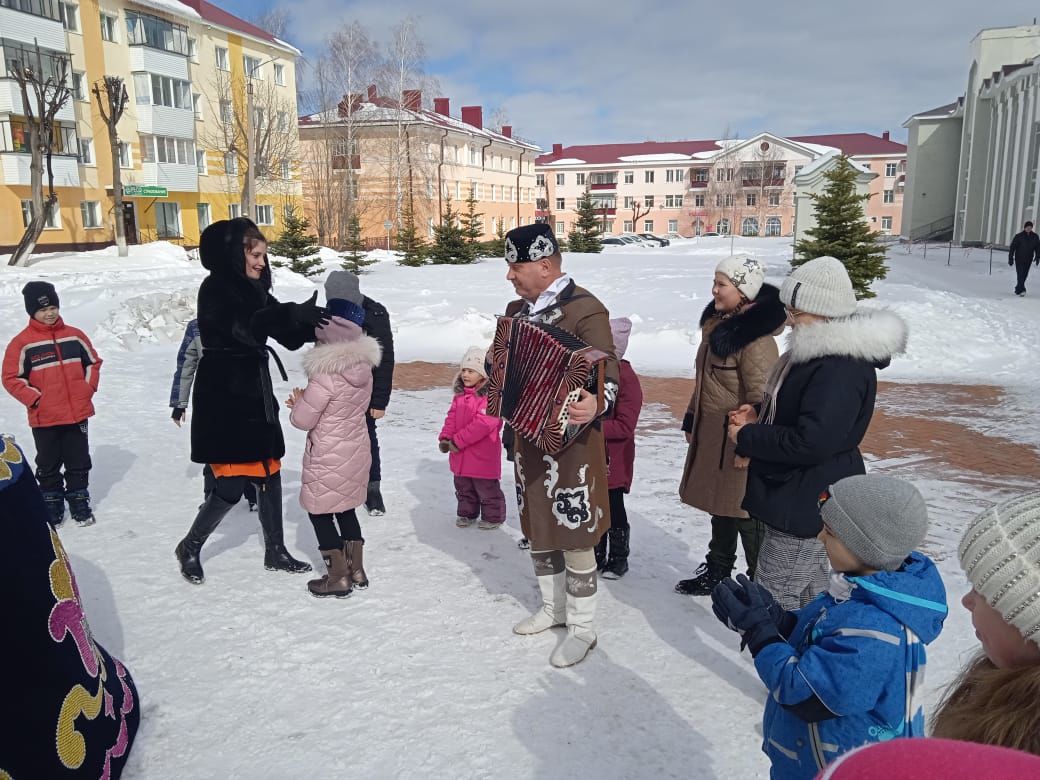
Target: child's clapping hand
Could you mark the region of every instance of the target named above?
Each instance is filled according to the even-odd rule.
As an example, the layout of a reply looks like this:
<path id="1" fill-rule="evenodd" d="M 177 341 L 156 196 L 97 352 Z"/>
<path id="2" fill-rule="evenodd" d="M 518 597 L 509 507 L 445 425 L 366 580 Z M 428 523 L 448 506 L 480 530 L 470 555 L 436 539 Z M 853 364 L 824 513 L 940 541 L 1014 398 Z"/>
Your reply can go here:
<path id="1" fill-rule="evenodd" d="M 297 401 L 303 394 L 303 390 L 300 388 L 294 388 L 290 396 L 286 399 L 285 404 L 288 408 L 292 409 Z"/>

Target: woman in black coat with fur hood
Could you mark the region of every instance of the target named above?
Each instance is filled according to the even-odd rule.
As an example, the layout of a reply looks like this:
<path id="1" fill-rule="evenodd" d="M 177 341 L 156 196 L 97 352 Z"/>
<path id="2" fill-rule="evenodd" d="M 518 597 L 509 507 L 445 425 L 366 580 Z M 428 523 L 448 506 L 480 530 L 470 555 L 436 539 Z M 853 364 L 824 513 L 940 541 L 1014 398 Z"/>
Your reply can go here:
<path id="1" fill-rule="evenodd" d="M 711 300 L 701 317 L 702 340 L 696 357 L 696 383 L 683 426 L 690 444 L 680 488 L 681 501 L 711 515 L 712 532 L 706 559 L 692 578 L 680 581 L 675 590 L 686 595 L 709 596 L 713 587 L 731 574 L 736 562 L 737 541 L 740 536 L 749 577 L 755 573 L 762 528 L 742 507 L 747 479 L 747 460 L 736 456 L 734 445 L 727 440 L 728 413 L 744 404 L 760 403 L 767 378 L 779 355 L 774 336 L 781 333 L 786 315 L 776 287 L 764 283 L 765 267 L 749 255 L 735 255 L 721 261 L 715 271 Z"/>
<path id="2" fill-rule="evenodd" d="M 192 461 L 210 465 L 216 477 L 216 487 L 208 496 L 186 536 L 175 550 L 184 578 L 196 585 L 204 580 L 199 556 L 203 544 L 231 508 L 239 501 L 248 482 L 258 484 L 258 511 L 265 542 L 265 568 L 301 573 L 312 567 L 291 557 L 285 548 L 283 536 L 280 461 L 285 449 L 269 367 L 269 357 L 273 355 L 284 380 L 284 368 L 267 342 L 270 337 L 292 351 L 315 339 L 315 327 L 329 321 L 327 313 L 315 304 L 317 292 L 305 303 L 279 303 L 270 293 L 271 275 L 266 256 L 267 241 L 252 221 L 243 218 L 215 222 L 201 234 L 199 252 L 202 265 L 211 272 L 200 287 L 198 298 L 198 322 L 204 351 L 196 372 L 192 404 L 191 435 Z"/>

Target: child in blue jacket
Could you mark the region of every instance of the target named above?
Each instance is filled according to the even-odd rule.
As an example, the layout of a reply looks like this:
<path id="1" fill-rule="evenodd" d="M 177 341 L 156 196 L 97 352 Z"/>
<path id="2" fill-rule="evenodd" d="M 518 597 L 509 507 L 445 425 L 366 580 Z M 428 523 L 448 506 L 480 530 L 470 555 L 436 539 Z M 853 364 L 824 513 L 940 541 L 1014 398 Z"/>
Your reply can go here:
<path id="1" fill-rule="evenodd" d="M 867 743 L 924 735 L 923 713 L 915 698 L 923 678 L 925 647 L 939 635 L 947 612 L 945 589 L 936 567 L 928 557 L 916 550 L 927 530 L 927 507 L 917 490 L 909 482 L 877 475 L 856 475 L 839 481 L 820 497 L 823 526 L 820 536 L 832 568 L 829 590 L 798 611 L 783 611 L 766 589 L 738 574 L 738 583 L 727 578 L 712 593 L 714 613 L 729 627 L 738 631 L 753 654 L 756 671 L 769 690 L 763 724 L 763 749 L 771 761 L 771 778 L 811 778 L 842 754 Z"/>

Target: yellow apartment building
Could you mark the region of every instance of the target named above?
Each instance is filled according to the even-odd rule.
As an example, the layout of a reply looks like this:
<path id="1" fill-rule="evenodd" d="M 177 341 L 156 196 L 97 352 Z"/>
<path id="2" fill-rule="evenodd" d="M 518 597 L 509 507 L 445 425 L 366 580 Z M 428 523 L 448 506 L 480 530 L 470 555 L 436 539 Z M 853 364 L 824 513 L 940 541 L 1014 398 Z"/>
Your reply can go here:
<path id="1" fill-rule="evenodd" d="M 255 178 L 255 221 L 273 235 L 280 231 L 286 207 L 300 197 L 295 72 L 296 48 L 204 0 L 0 0 L 0 202 L 0 252 L 12 252 L 32 214 L 29 153 L 22 96 L 10 70 L 21 62 L 36 62 L 34 42 L 40 47 L 44 72 L 57 67 L 60 59 L 68 59 L 73 97 L 57 114 L 56 144 L 52 160 L 58 206 L 37 244 L 37 252 L 98 248 L 114 243 L 114 220 L 123 219 L 129 243 L 165 240 L 196 246 L 200 233 L 210 222 L 240 214 L 248 158 L 244 135 L 251 127 L 259 141 L 253 155 Z M 118 126 L 120 167 L 125 200 L 123 214 L 114 214 L 112 163 L 108 134 L 91 88 L 105 76 L 123 77 L 130 101 Z M 251 124 L 246 102 L 252 99 L 254 109 Z"/>

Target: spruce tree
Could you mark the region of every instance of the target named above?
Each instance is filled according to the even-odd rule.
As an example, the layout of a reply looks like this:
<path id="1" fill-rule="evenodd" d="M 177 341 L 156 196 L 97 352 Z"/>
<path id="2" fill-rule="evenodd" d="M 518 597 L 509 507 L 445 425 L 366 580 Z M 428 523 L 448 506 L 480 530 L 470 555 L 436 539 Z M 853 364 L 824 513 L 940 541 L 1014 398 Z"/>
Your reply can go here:
<path id="1" fill-rule="evenodd" d="M 434 237 L 432 245 L 429 251 L 429 259 L 432 264 L 467 264 L 473 262 L 474 258 L 472 248 L 466 238 L 465 230 L 461 222 L 459 213 L 455 211 L 450 198 L 445 201 L 445 208 L 440 225 L 434 228 Z"/>
<path id="2" fill-rule="evenodd" d="M 823 193 L 809 195 L 813 201 L 817 226 L 805 231 L 806 238 L 796 242 L 792 265 L 796 267 L 814 258 L 826 255 L 835 257 L 844 264 L 852 282 L 858 300 L 875 296 L 870 287 L 873 281 L 885 278 L 888 269 L 885 264 L 886 250 L 878 241 L 878 233 L 871 230 L 865 218 L 863 205 L 871 195 L 856 195 L 856 180 L 858 173 L 846 156 L 840 156 L 835 166 L 823 175 L 827 182 Z"/>
<path id="3" fill-rule="evenodd" d="M 355 273 L 359 273 L 363 267 L 371 264 L 376 261 L 368 257 L 361 235 L 361 227 L 359 217 L 354 213 L 348 223 L 348 229 L 347 240 L 345 244 L 346 254 L 341 256 L 341 267 L 345 270 Z"/>
<path id="4" fill-rule="evenodd" d="M 321 259 L 317 255 L 318 249 L 316 236 L 306 234 L 310 224 L 305 218 L 297 215 L 295 206 L 291 205 L 286 208 L 283 230 L 278 239 L 270 243 L 269 248 L 271 254 L 286 258 L 288 262 L 272 259 L 272 265 L 279 267 L 286 267 L 295 272 L 307 276 L 313 276 L 321 273 L 323 267 Z"/>
<path id="5" fill-rule="evenodd" d="M 475 260 L 481 253 L 480 241 L 483 235 L 483 213 L 476 211 L 477 203 L 474 190 L 471 188 L 469 196 L 466 200 L 466 212 L 462 217 L 461 226 L 462 232 L 470 251 L 470 261 Z"/>
<path id="6" fill-rule="evenodd" d="M 505 254 L 505 244 L 506 232 L 504 226 L 504 220 L 500 219 L 497 221 L 494 238 L 486 244 L 485 256 L 503 258 Z"/>
<path id="7" fill-rule="evenodd" d="M 570 252 L 598 253 L 602 251 L 601 230 L 597 207 L 593 201 L 590 189 L 586 188 L 585 192 L 578 200 L 576 208 L 578 218 L 575 223 L 574 228 L 568 236 L 568 246 Z"/>
<path id="8" fill-rule="evenodd" d="M 402 223 L 397 235 L 398 247 L 402 254 L 398 261 L 399 264 L 414 267 L 421 266 L 426 263 L 429 249 L 426 244 L 424 237 L 416 229 L 412 199 L 408 196 L 405 200 L 402 212 Z"/>

